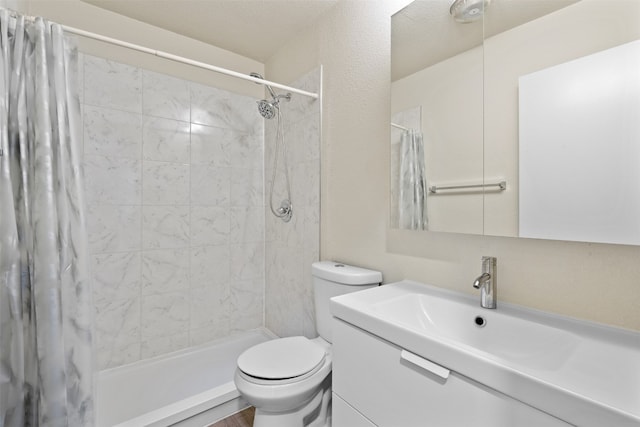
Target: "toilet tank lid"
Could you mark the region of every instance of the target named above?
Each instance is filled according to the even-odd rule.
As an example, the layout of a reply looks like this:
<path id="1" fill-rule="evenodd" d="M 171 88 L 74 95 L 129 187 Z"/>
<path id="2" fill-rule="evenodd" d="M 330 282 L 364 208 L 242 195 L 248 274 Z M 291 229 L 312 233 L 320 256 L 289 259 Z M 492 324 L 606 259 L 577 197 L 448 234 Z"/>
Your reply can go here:
<path id="1" fill-rule="evenodd" d="M 342 284 L 353 285 L 363 285 L 379 283 L 382 281 L 382 274 L 381 272 L 353 266 L 331 261 L 320 261 L 312 264 L 312 276 Z"/>

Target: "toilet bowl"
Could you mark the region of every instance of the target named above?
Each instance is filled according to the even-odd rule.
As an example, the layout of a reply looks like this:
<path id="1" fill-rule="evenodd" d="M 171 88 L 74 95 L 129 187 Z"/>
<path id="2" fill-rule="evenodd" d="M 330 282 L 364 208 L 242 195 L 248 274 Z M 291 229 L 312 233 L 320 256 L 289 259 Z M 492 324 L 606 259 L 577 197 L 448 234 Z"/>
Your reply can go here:
<path id="1" fill-rule="evenodd" d="M 360 290 L 379 285 L 382 279 L 380 272 L 360 268 L 332 262 L 326 261 L 312 264 L 312 271 L 316 311 L 316 325 L 320 336 L 312 339 L 301 336 L 280 338 L 257 345 L 245 351 L 238 359 L 234 380 L 240 394 L 255 408 L 254 427 L 329 427 L 331 423 L 331 321 L 329 306 L 331 297 Z"/>
<path id="2" fill-rule="evenodd" d="M 256 419 L 253 427 L 298 426 L 308 425 L 304 418 L 313 418 L 326 419 L 330 401 L 330 391 L 331 357 L 328 343 L 301 337 L 291 337 L 278 339 L 264 343 L 267 347 L 259 345 L 250 349 L 239 358 L 234 380 L 241 395 L 256 408 Z M 276 366 L 268 361 L 275 361 Z M 316 426 L 329 425 L 320 423 Z"/>

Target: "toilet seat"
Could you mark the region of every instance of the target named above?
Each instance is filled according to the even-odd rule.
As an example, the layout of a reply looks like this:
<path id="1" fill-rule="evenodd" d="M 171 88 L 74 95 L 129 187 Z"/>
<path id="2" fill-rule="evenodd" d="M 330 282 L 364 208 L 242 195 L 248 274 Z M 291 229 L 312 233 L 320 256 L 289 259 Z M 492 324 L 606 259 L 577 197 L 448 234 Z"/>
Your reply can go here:
<path id="1" fill-rule="evenodd" d="M 300 381 L 316 372 L 325 363 L 326 351 L 319 345 L 301 336 L 276 339 L 254 346 L 240 355 L 237 361 L 238 369 L 247 379 L 257 383 L 290 382 Z"/>

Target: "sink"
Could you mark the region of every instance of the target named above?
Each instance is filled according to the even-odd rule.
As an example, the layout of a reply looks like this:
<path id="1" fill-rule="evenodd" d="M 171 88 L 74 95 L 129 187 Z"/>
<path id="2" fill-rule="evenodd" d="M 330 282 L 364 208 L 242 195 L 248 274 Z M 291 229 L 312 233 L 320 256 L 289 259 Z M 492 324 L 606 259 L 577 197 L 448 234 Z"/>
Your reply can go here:
<path id="1" fill-rule="evenodd" d="M 497 309 L 484 309 L 479 306 L 479 297 L 454 292 L 410 280 L 395 283 L 332 298 L 331 309 L 334 316 L 455 373 L 541 410 L 571 424 L 590 427 L 612 426 L 621 427 L 640 427 L 640 333 L 578 320 L 500 302 Z"/>
<path id="2" fill-rule="evenodd" d="M 468 301 L 437 298 L 430 295 L 414 293 L 407 294 L 374 304 L 370 308 L 381 317 L 403 324 L 414 329 L 437 335 L 444 339 L 450 340 L 508 360 L 515 361 L 540 369 L 558 369 L 563 366 L 581 342 L 575 334 L 535 322 L 508 315 L 496 310 L 483 309 Z"/>

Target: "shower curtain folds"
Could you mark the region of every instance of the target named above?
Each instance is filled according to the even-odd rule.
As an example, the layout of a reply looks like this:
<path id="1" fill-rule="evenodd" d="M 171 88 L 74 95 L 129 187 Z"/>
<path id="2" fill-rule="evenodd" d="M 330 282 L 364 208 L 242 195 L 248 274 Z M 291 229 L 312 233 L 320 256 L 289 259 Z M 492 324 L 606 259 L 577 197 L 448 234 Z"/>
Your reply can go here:
<path id="1" fill-rule="evenodd" d="M 87 265 L 87 245 L 84 196 L 81 175 L 79 125 L 79 100 L 76 86 L 77 51 L 64 40 L 62 28 L 41 18 L 31 21 L 0 8 L 0 221 L 0 425 L 5 427 L 24 426 L 93 426 L 93 377 L 91 346 L 91 330 L 90 277 Z"/>
<path id="2" fill-rule="evenodd" d="M 399 187 L 399 225 L 401 229 L 423 230 L 427 230 L 428 223 L 426 205 L 426 194 L 427 190 L 425 168 L 425 157 L 422 133 L 412 130 L 407 130 L 402 133 L 401 140 Z"/>

